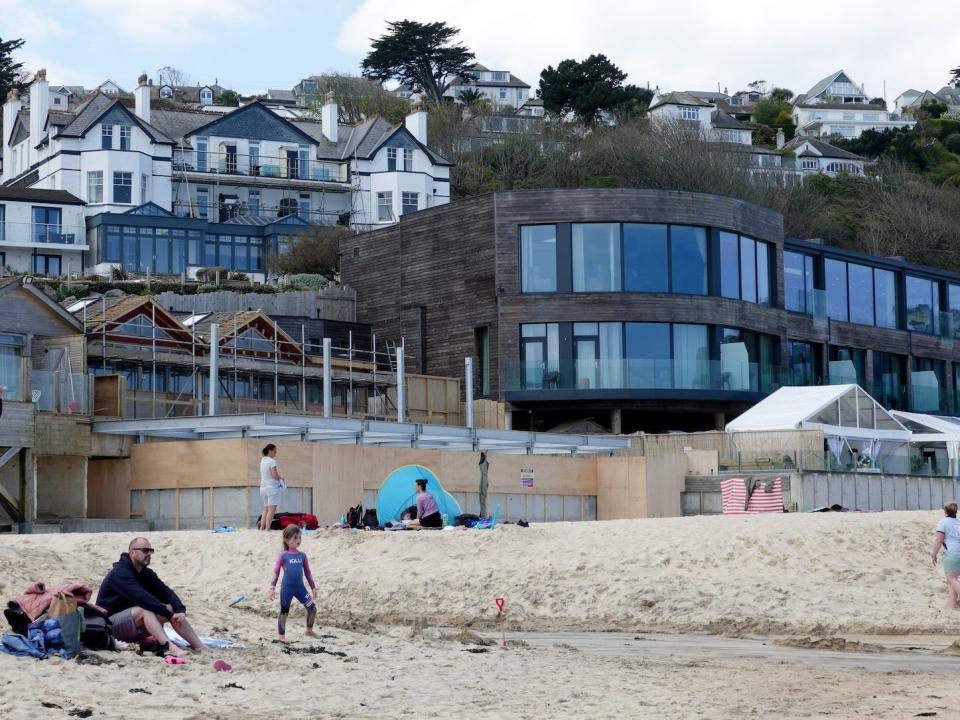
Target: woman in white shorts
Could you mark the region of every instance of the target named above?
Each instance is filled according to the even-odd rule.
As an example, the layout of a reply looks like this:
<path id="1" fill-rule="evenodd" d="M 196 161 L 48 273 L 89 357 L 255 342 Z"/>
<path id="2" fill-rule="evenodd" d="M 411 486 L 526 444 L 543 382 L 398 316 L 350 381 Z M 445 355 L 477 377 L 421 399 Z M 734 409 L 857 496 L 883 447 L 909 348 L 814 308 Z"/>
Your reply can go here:
<path id="1" fill-rule="evenodd" d="M 274 516 L 280 503 L 282 492 L 285 485 L 283 480 L 278 471 L 276 459 L 277 447 L 272 443 L 265 446 L 262 451 L 262 457 L 260 469 L 260 492 L 264 505 L 264 510 L 261 515 L 260 522 L 258 526 L 259 530 L 269 530 Z"/>

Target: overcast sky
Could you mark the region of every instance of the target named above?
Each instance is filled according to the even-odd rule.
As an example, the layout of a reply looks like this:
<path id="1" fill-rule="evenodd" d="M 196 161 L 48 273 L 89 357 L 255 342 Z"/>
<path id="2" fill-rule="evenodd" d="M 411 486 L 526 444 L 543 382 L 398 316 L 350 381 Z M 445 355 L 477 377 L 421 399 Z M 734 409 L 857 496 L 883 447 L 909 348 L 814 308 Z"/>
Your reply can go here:
<path id="1" fill-rule="evenodd" d="M 20 55 L 31 70 L 46 66 L 50 81 L 95 87 L 108 77 L 129 90 L 142 70 L 155 78 L 157 69 L 168 64 L 186 71 L 194 82 L 219 83 L 246 93 L 293 86 L 303 76 L 330 70 L 356 73 L 373 37 L 382 34 L 386 21 L 396 19 L 443 20 L 461 29 L 461 38 L 489 68 L 509 70 L 536 89 L 541 69 L 565 59 L 603 53 L 630 75 L 627 82 L 670 90 L 743 89 L 748 82 L 759 79 L 803 93 L 824 76 L 842 68 L 873 97 L 885 94 L 889 102 L 907 88 L 939 90 L 947 81 L 949 69 L 960 65 L 960 48 L 943 26 L 957 21 L 918 10 L 918 5 L 888 0 L 836 0 L 815 10 L 798 10 L 795 2 L 688 0 L 684 2 L 497 0 L 452 3 L 433 0 L 282 0 L 271 3 L 237 0 L 0 0 L 0 38 L 22 37 L 28 42 Z"/>

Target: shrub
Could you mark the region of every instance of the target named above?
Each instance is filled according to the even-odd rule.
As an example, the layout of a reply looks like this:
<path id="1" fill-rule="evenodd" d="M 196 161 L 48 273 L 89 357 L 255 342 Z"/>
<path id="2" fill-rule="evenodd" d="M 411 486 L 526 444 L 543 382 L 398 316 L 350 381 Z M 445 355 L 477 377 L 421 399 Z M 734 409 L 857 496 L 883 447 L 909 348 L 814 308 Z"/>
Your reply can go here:
<path id="1" fill-rule="evenodd" d="M 220 287 L 215 284 L 207 283 L 206 284 L 202 284 L 196 287 L 196 294 L 202 294 L 219 291 Z"/>
<path id="2" fill-rule="evenodd" d="M 292 290 L 318 290 L 326 288 L 331 283 L 326 276 L 318 274 L 308 274 L 304 273 L 290 275 L 286 277 L 285 288 Z"/>
<path id="3" fill-rule="evenodd" d="M 229 280 L 238 281 L 249 281 L 249 278 L 247 274 L 241 271 L 237 271 L 229 274 Z"/>
<path id="4" fill-rule="evenodd" d="M 960 155 L 960 133 L 956 132 L 944 137 L 943 143 L 947 150 L 954 154 Z"/>

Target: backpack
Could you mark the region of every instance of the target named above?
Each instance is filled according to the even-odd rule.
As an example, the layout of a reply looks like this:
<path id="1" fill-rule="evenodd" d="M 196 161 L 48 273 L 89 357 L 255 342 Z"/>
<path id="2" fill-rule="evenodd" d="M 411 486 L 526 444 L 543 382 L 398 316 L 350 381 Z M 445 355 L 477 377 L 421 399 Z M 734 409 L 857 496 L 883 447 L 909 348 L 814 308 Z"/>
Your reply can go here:
<path id="1" fill-rule="evenodd" d="M 346 524 L 352 528 L 358 528 L 362 527 L 363 508 L 362 503 L 349 509 L 346 514 Z"/>
<path id="2" fill-rule="evenodd" d="M 14 634 L 26 636 L 27 632 L 27 628 L 30 623 L 30 619 L 16 601 L 11 600 L 7 602 L 7 607 L 3 613 Z"/>
<path id="3" fill-rule="evenodd" d="M 362 522 L 362 526 L 365 528 L 376 529 L 380 528 L 376 509 L 367 509 L 363 515 Z"/>
<path id="4" fill-rule="evenodd" d="M 87 604 L 83 609 L 83 624 L 80 639 L 82 645 L 89 650 L 107 650 L 112 651 L 116 649 L 116 642 L 113 634 L 112 625 L 110 618 Z"/>

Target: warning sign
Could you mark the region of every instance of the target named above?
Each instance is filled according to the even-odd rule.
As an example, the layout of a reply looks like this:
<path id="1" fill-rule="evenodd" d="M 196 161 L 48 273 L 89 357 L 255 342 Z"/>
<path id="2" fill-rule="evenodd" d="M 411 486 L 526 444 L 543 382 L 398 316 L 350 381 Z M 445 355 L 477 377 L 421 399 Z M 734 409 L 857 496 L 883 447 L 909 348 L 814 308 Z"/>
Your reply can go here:
<path id="1" fill-rule="evenodd" d="M 521 487 L 526 488 L 534 488 L 534 469 L 530 468 L 521 468 L 520 473 Z"/>

